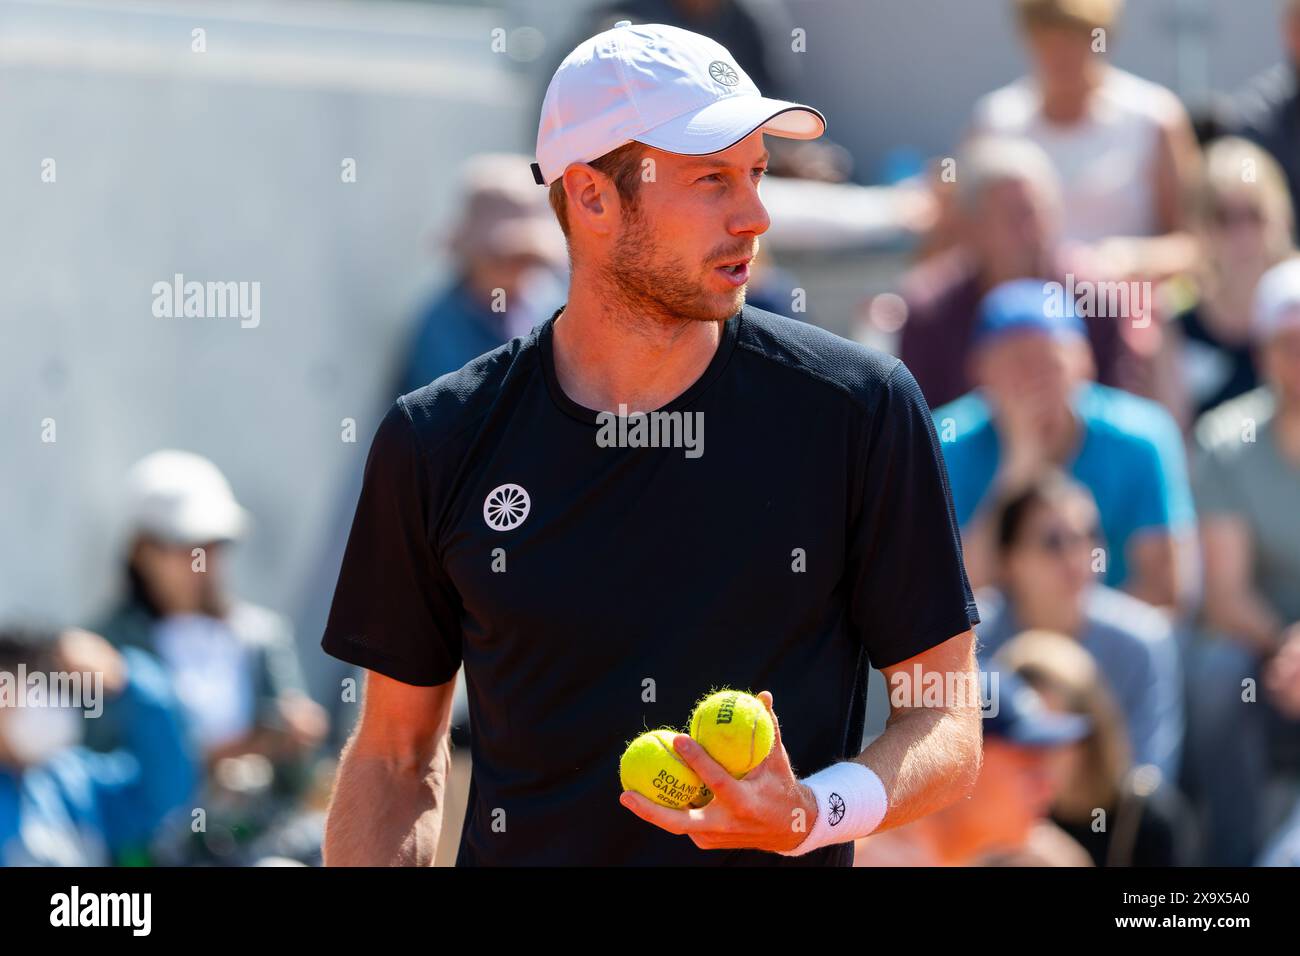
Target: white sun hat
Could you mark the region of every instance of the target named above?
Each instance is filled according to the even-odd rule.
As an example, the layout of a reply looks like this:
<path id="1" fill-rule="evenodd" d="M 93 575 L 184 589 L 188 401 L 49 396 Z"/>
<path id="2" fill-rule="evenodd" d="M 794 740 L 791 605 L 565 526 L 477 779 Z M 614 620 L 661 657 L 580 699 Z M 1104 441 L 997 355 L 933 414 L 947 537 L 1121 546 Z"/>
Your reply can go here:
<path id="1" fill-rule="evenodd" d="M 538 184 L 551 185 L 572 162 L 589 162 L 633 140 L 674 153 L 699 156 L 724 150 L 757 130 L 792 139 L 814 139 L 825 133 L 826 121 L 821 112 L 805 105 L 764 97 L 723 46 L 707 37 L 675 27 L 656 24 L 634 26 L 622 20 L 613 28 L 584 41 L 565 58 L 552 78 L 543 103 L 533 174 Z"/>
<path id="2" fill-rule="evenodd" d="M 1292 258 L 1275 265 L 1263 274 L 1256 286 L 1252 313 L 1252 334 L 1257 341 L 1268 341 L 1278 333 L 1300 325 L 1300 258 Z"/>
<path id="3" fill-rule="evenodd" d="M 230 541 L 242 537 L 250 523 L 248 514 L 237 502 L 227 479 L 211 461 L 197 454 L 174 450 L 161 450 L 148 455 L 133 466 L 127 478 L 128 515 L 132 530 L 150 534 L 175 544 L 196 545 L 214 541 Z"/>

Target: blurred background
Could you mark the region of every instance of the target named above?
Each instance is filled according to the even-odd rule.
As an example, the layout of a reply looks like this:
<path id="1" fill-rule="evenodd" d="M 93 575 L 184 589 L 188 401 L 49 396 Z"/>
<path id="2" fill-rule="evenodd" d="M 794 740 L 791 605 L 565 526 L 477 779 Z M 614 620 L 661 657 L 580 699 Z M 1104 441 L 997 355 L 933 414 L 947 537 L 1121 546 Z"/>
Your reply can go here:
<path id="1" fill-rule="evenodd" d="M 1024 476 L 1017 511 L 976 512 L 994 466 L 952 446 L 954 493 L 973 488 L 964 521 L 987 607 L 1007 630 L 1071 631 L 1089 657 L 1010 655 L 1051 707 L 1090 713 L 1094 734 L 1067 759 L 1007 740 L 1009 764 L 1023 774 L 1023 815 L 996 833 L 972 834 L 969 858 L 1155 865 L 1296 861 L 1297 641 L 1300 525 L 1269 518 L 1300 513 L 1300 440 L 1295 440 L 1293 285 L 1282 280 L 1271 318 L 1257 319 L 1257 280 L 1292 254 L 1300 131 L 1300 6 L 1281 0 L 663 0 L 512 2 L 2 2 L 0 6 L 0 189 L 8 227 L 0 233 L 0 611 L 0 658 L 103 659 L 104 650 L 66 630 L 84 627 L 158 664 L 153 705 L 180 714 L 175 753 L 132 752 L 144 731 L 122 720 L 84 734 L 92 753 L 133 756 L 154 811 L 97 848 L 20 854 L 9 861 L 315 863 L 333 756 L 355 717 L 351 670 L 318 650 L 371 435 L 394 398 L 543 320 L 564 301 L 563 253 L 541 190 L 527 177 L 540 102 L 552 70 L 578 41 L 622 18 L 684 25 L 724 43 L 766 94 L 812 103 L 830 120 L 827 140 L 777 155 L 764 194 L 774 220 L 750 301 L 904 356 L 941 422 L 975 433 L 979 410 L 947 403 L 982 390 L 987 428 L 1010 430 L 997 396 L 1031 388 L 976 357 L 981 296 L 1005 279 L 1074 277 L 1148 284 L 1149 309 L 1087 318 L 1092 367 L 1077 374 L 1146 404 L 1082 410 L 1157 451 L 1155 518 L 1118 515 L 1122 494 L 1075 471 L 1066 489 L 1045 473 Z M 1090 584 L 1014 578 L 1020 533 L 1059 531 L 1045 546 L 1066 559 L 1072 520 L 1081 536 L 1099 522 L 1120 557 L 1098 586 L 1123 596 L 1098 611 Z M 183 750 L 213 816 L 204 834 L 175 817 L 185 774 L 157 783 Z M 453 860 L 468 771 L 461 707 L 458 770 L 439 860 Z M 1266 462 L 1228 450 L 1244 417 L 1279 436 Z M 1123 847 L 1094 839 L 1088 807 L 1135 821 Z M 859 848 L 866 862 L 927 861 L 902 835 L 895 850 Z M 1050 591 L 1077 614 L 1036 613 L 1015 595 Z M 1261 682 L 1259 707 L 1231 708 L 1242 679 Z M 1199 731 L 1194 714 L 1204 700 L 1229 715 Z M 884 684 L 876 676 L 870 726 L 883 727 Z M 0 736 L 0 776 L 24 766 Z M 1257 404 L 1209 420 L 1202 416 L 1244 396 Z M 214 573 L 189 585 L 196 546 Z M 509 290 L 505 314 L 485 304 L 494 288 Z M 1115 537 L 1158 529 L 1132 550 Z M 204 284 L 193 315 L 184 314 L 193 282 Z M 1140 662 L 1145 684 L 1118 687 Z"/>

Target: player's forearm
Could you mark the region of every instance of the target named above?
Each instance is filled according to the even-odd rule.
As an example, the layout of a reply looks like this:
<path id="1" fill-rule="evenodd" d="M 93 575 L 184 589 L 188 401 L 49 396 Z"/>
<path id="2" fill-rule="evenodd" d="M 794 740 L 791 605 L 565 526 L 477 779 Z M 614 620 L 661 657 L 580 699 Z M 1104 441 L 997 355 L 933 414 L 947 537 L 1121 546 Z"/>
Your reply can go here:
<path id="1" fill-rule="evenodd" d="M 886 731 L 867 748 L 859 759 L 879 775 L 888 796 L 889 809 L 878 830 L 890 829 L 927 815 L 969 795 L 977 779 L 982 755 L 980 713 L 977 707 L 957 709 L 916 708 L 897 715 L 891 719 Z"/>
<path id="2" fill-rule="evenodd" d="M 425 754 L 413 754 L 410 759 L 398 761 L 388 756 L 370 753 L 354 737 L 343 754 L 325 826 L 323 855 L 326 866 L 433 866 L 441 826 L 446 784 L 450 767 L 449 738 L 444 734 Z"/>

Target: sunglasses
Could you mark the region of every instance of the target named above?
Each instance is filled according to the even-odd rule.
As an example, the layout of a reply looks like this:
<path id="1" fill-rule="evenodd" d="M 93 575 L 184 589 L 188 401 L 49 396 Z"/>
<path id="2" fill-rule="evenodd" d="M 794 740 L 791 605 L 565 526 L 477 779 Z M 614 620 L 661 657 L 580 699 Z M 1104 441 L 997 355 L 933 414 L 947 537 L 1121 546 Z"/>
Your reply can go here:
<path id="1" fill-rule="evenodd" d="M 1218 207 L 1213 210 L 1212 219 L 1217 227 L 1226 229 L 1245 224 L 1257 227 L 1263 225 L 1264 217 L 1262 210 L 1257 207 Z"/>
<path id="2" fill-rule="evenodd" d="M 1053 556 L 1063 556 L 1068 554 L 1074 549 L 1081 546 L 1091 548 L 1097 546 L 1101 540 L 1101 530 L 1095 526 L 1081 533 L 1059 529 L 1052 529 L 1034 537 L 1032 543 L 1034 547 Z"/>

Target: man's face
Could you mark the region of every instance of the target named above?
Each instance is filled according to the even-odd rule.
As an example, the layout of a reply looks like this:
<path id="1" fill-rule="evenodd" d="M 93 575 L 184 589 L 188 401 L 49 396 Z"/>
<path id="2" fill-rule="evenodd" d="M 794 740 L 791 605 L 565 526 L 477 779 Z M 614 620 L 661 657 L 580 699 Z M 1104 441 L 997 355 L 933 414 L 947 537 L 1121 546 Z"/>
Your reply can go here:
<path id="1" fill-rule="evenodd" d="M 472 288 L 485 300 L 490 300 L 499 288 L 507 303 L 512 302 L 522 287 L 523 281 L 533 269 L 544 266 L 534 255 L 482 255 L 467 262 L 467 272 Z"/>
<path id="2" fill-rule="evenodd" d="M 1054 238 L 1054 217 L 1050 202 L 1026 180 L 1008 180 L 993 183 L 984 190 L 971 215 L 966 216 L 965 229 L 968 243 L 984 268 L 1002 277 L 1034 277 L 1045 263 Z"/>
<path id="3" fill-rule="evenodd" d="M 1076 351 L 1082 344 L 1072 338 L 1062 338 L 1035 331 L 1005 333 L 999 339 L 984 346 L 976 358 L 976 377 L 998 416 L 1020 414 L 1024 417 L 1039 419 L 1045 429 L 1056 421 L 1061 409 L 1070 405 L 1074 391 L 1079 382 L 1079 363 Z"/>
<path id="4" fill-rule="evenodd" d="M 634 308 L 638 302 L 653 306 L 650 311 L 685 320 L 720 321 L 734 314 L 743 306 L 750 262 L 758 251 L 758 237 L 767 230 L 771 222 L 759 196 L 759 183 L 769 160 L 761 132 L 756 132 L 728 149 L 708 156 L 685 156 L 647 147 L 646 158 L 652 160 L 653 181 L 641 181 L 636 203 L 630 209 L 624 205 L 621 227 L 610 246 L 603 268 L 611 283 Z"/>

